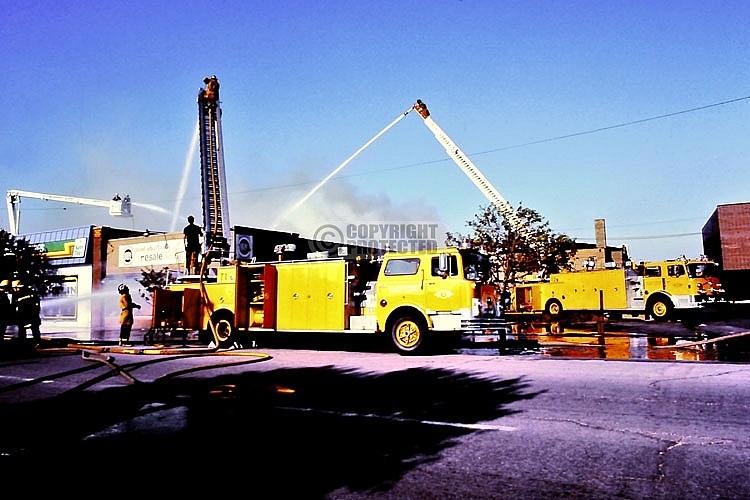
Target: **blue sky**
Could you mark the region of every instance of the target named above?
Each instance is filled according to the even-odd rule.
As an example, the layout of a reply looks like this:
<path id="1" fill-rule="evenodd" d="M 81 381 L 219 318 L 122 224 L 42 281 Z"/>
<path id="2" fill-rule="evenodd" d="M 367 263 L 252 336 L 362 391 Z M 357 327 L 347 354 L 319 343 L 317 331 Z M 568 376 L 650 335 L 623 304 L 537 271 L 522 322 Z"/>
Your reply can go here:
<path id="1" fill-rule="evenodd" d="M 435 120 L 514 206 L 520 203 L 539 212 L 555 230 L 584 242 L 594 242 L 594 219 L 605 218 L 609 245 L 627 245 L 636 260 L 698 256 L 702 251 L 700 230 L 719 204 L 750 201 L 748 121 L 750 117 L 750 3 L 742 1 L 504 1 L 454 0 L 233 2 L 155 1 L 0 1 L 4 18 L 0 34 L 6 81 L 2 98 L 4 125 L 0 140 L 0 188 L 102 199 L 127 192 L 136 203 L 164 208 L 172 215 L 136 206 L 131 220 L 110 217 L 106 209 L 23 198 L 20 233 L 90 224 L 179 232 L 190 213 L 202 219 L 199 163 L 191 144 L 197 117 L 196 97 L 204 76 L 217 75 L 221 84 L 222 122 L 231 225 L 272 227 L 280 215 L 419 98 L 427 104 Z M 448 157 L 416 113 L 411 113 L 364 151 L 275 228 L 311 236 L 324 224 L 421 221 L 460 233 L 487 200 Z"/>

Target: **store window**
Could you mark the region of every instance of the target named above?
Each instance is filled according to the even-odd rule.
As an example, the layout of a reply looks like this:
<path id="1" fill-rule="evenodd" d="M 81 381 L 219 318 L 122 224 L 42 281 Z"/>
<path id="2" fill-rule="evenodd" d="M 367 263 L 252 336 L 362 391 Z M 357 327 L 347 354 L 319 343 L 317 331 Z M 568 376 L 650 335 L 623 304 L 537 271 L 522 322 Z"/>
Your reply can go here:
<path id="1" fill-rule="evenodd" d="M 41 314 L 44 319 L 75 319 L 77 315 L 78 291 L 78 276 L 64 276 L 61 282 L 55 284 L 48 295 L 41 301 Z"/>

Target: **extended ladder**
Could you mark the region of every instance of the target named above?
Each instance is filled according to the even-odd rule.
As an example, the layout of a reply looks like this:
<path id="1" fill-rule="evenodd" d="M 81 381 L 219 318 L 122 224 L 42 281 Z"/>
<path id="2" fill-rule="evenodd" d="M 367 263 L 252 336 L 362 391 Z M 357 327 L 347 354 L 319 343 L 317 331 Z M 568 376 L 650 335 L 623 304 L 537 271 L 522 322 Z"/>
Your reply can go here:
<path id="1" fill-rule="evenodd" d="M 508 202 L 446 133 L 435 123 L 425 105 L 420 99 L 414 107 L 423 119 L 425 124 L 435 137 L 443 146 L 448 154 L 480 190 L 489 201 L 493 203 L 503 217 L 507 219 L 513 229 L 520 234 L 525 235 L 526 229 L 512 205 Z"/>
<path id="2" fill-rule="evenodd" d="M 203 221 L 206 234 L 204 246 L 207 251 L 215 242 L 220 242 L 223 247 L 229 242 L 230 230 L 226 177 L 223 150 L 223 142 L 221 126 L 221 109 L 217 92 L 214 96 L 201 89 L 198 98 L 200 138 Z"/>

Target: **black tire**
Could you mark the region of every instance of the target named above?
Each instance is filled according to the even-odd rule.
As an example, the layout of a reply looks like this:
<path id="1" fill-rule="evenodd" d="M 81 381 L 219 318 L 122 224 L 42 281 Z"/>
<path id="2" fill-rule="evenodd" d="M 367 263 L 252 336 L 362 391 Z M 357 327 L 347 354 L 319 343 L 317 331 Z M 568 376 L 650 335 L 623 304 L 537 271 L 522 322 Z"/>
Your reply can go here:
<path id="1" fill-rule="evenodd" d="M 234 343 L 236 335 L 236 330 L 234 326 L 234 314 L 227 310 L 218 310 L 212 316 L 212 322 L 218 338 L 218 347 L 229 347 Z M 214 339 L 213 332 L 209 329 L 209 335 L 212 341 Z"/>
<path id="2" fill-rule="evenodd" d="M 545 313 L 552 317 L 560 317 L 563 311 L 563 307 L 560 301 L 556 299 L 550 299 L 547 303 L 545 307 Z"/>
<path id="3" fill-rule="evenodd" d="M 650 299 L 648 307 L 648 313 L 651 318 L 658 322 L 665 322 L 671 319 L 674 307 L 670 299 L 664 296 L 660 296 Z"/>
<path id="4" fill-rule="evenodd" d="M 425 342 L 426 326 L 421 319 L 416 319 L 410 316 L 403 316 L 394 321 L 390 330 L 392 343 L 396 350 L 400 354 L 415 354 L 424 350 Z"/>

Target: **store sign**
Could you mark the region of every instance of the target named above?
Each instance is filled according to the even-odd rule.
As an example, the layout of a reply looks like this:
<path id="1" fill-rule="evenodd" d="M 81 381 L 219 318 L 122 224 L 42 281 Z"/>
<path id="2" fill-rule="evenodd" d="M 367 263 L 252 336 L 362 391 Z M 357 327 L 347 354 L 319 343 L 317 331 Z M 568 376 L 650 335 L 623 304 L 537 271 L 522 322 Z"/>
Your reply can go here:
<path id="1" fill-rule="evenodd" d="M 147 267 L 164 267 L 182 263 L 185 258 L 185 251 L 183 239 L 163 239 L 142 243 L 123 245 L 119 245 L 118 266 L 121 268 L 134 267 L 138 268 Z"/>
<path id="2" fill-rule="evenodd" d="M 49 259 L 68 258 L 80 258 L 85 257 L 87 244 L 87 238 L 77 238 L 73 240 L 67 240 L 42 243 L 43 251 Z"/>

